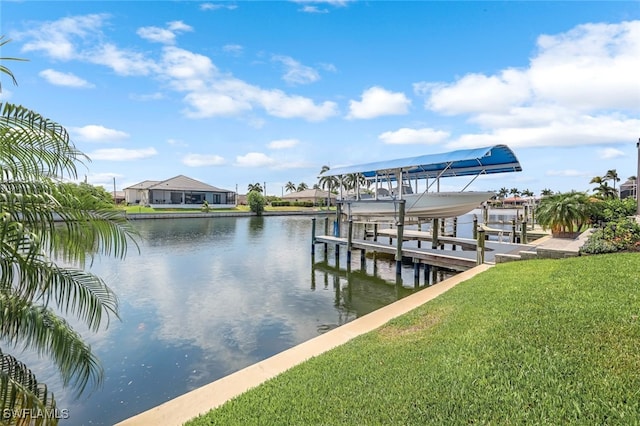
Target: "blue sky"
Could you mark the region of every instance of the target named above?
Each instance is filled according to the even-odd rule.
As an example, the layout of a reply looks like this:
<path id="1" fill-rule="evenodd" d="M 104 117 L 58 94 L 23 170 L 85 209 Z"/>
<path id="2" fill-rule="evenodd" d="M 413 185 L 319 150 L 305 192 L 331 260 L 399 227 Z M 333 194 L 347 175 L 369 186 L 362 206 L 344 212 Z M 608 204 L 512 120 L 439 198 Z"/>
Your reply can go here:
<path id="1" fill-rule="evenodd" d="M 147 179 L 160 180 L 183 174 L 221 188 L 245 192 L 249 183 L 265 184 L 269 195 L 281 195 L 286 182 L 315 184 L 322 165 L 333 167 L 499 144 L 509 145 L 520 159 L 524 172 L 479 177 L 469 189 L 493 191 L 502 187 L 528 189 L 538 194 L 544 188 L 560 191 L 593 189 L 589 179 L 615 168 L 623 180 L 637 172 L 637 142 L 640 135 L 640 3 L 636 1 L 604 2 L 361 2 L 335 1 L 245 2 L 147 1 L 2 1 L 1 8 L 1 33 L 14 40 L 3 48 L 0 57 L 26 57 L 30 62 L 6 62 L 19 80 L 17 88 L 3 75 L 1 100 L 24 105 L 66 126 L 77 146 L 93 160 L 79 172 L 91 183 L 119 189 Z M 442 189 L 460 189 L 468 180 L 443 182 Z"/>

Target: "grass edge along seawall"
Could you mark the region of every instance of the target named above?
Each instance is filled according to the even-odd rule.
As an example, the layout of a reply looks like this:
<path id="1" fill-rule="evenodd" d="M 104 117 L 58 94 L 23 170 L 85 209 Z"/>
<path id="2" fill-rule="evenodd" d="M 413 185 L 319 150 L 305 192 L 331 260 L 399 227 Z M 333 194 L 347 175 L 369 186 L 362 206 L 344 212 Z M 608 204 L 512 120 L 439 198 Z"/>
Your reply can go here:
<path id="1" fill-rule="evenodd" d="M 441 296 L 375 330 L 303 363 L 254 388 L 187 424 L 191 426 L 222 424 L 382 424 L 521 423 L 574 424 L 633 423 L 640 413 L 640 277 L 640 256 L 631 252 L 556 260 L 535 260 L 499 265 L 457 286 Z"/>

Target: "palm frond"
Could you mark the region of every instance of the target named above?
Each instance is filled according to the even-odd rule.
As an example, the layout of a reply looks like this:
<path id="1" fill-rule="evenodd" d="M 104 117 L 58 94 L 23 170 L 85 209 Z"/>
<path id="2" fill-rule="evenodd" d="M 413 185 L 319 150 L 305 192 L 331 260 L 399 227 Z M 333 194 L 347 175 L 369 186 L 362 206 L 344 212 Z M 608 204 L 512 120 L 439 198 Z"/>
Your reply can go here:
<path id="1" fill-rule="evenodd" d="M 72 384 L 76 390 L 78 395 L 84 391 L 87 385 L 91 383 L 96 387 L 100 386 L 103 379 L 103 370 L 97 358 L 79 334 L 63 319 L 46 307 L 32 304 L 19 297 L 0 293 L 0 336 L 8 342 L 14 345 L 22 344 L 25 349 L 34 350 L 40 354 L 50 357 L 57 367 L 60 373 L 65 386 Z"/>
<path id="2" fill-rule="evenodd" d="M 57 425 L 58 421 L 56 417 L 49 418 L 44 417 L 31 419 L 29 414 L 38 412 L 51 413 L 56 411 L 56 403 L 53 394 L 48 391 L 47 386 L 38 382 L 34 374 L 22 363 L 12 356 L 4 353 L 0 350 L 0 404 L 3 408 L 3 424 L 12 425 Z"/>

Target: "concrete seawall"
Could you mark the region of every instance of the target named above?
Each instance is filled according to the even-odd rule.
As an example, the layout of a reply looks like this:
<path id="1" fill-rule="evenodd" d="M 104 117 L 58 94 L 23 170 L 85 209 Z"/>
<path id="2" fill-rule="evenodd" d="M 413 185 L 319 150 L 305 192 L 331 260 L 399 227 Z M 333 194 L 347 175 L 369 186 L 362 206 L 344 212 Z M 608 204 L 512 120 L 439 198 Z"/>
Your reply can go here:
<path id="1" fill-rule="evenodd" d="M 233 217 L 256 217 L 255 213 L 251 212 L 169 212 L 165 213 L 125 213 L 126 218 L 130 220 L 155 219 L 197 218 Z M 326 215 L 328 214 L 335 215 L 335 211 L 329 211 L 324 210 L 320 211 L 267 211 L 263 212 L 262 216 L 293 216 L 298 215 L 307 216 Z"/>

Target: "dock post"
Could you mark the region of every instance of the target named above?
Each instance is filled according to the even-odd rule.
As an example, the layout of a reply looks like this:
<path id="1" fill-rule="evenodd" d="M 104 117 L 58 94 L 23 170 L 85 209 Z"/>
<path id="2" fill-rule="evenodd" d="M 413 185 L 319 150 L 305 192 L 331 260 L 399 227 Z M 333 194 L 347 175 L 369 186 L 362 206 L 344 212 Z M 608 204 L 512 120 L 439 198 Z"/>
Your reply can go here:
<path id="1" fill-rule="evenodd" d="M 477 264 L 480 265 L 484 263 L 485 253 L 485 231 L 483 228 L 479 228 L 477 232 L 478 237 L 477 238 Z"/>
<path id="2" fill-rule="evenodd" d="M 439 220 L 438 218 L 434 218 L 432 224 L 432 249 L 437 249 L 438 243 L 438 236 Z"/>
<path id="3" fill-rule="evenodd" d="M 478 220 L 477 215 L 474 214 L 473 219 L 472 239 L 477 239 Z"/>
<path id="4" fill-rule="evenodd" d="M 352 249 L 353 227 L 353 220 L 349 218 L 348 224 L 347 245 L 347 265 L 350 265 L 351 261 Z"/>
<path id="5" fill-rule="evenodd" d="M 324 220 L 324 235 L 328 236 L 329 235 L 329 218 L 327 215 Z M 325 252 L 325 254 L 328 248 L 328 243 L 325 242 L 324 244 L 324 248 Z"/>
<path id="6" fill-rule="evenodd" d="M 511 243 L 514 244 L 516 243 L 516 223 L 515 219 L 512 219 L 511 222 L 511 229 L 512 227 L 511 234 Z"/>
<path id="7" fill-rule="evenodd" d="M 396 275 L 401 275 L 402 261 L 402 251 L 403 237 L 403 233 L 405 214 L 405 200 L 398 200 L 399 206 L 399 213 L 397 227 L 396 256 L 395 254 L 396 266 Z"/>
<path id="8" fill-rule="evenodd" d="M 340 225 L 342 209 L 342 204 L 338 203 L 336 207 L 336 219 L 334 229 L 334 237 L 340 237 L 341 233 L 340 232 Z"/>
<path id="9" fill-rule="evenodd" d="M 316 222 L 316 218 L 312 218 L 312 222 L 311 241 L 311 254 L 314 255 L 315 253 L 315 236 Z"/>
<path id="10" fill-rule="evenodd" d="M 431 265 L 427 263 L 425 263 L 424 268 L 424 282 L 425 286 L 428 286 L 430 283 L 430 277 L 431 269 Z"/>
<path id="11" fill-rule="evenodd" d="M 521 227 L 521 244 L 526 244 L 527 242 L 527 219 L 523 220 Z"/>
<path id="12" fill-rule="evenodd" d="M 445 236 L 446 236 L 446 218 L 442 218 L 442 220 L 440 224 L 440 234 L 438 235 Z M 443 250 L 444 250 L 444 244 L 440 244 L 440 249 Z"/>
<path id="13" fill-rule="evenodd" d="M 419 281 L 420 270 L 421 268 L 421 263 L 419 258 L 415 258 L 413 259 L 414 265 L 414 277 L 415 281 Z"/>
<path id="14" fill-rule="evenodd" d="M 376 242 L 377 242 L 378 232 L 378 224 L 376 223 L 374 223 L 374 232 L 373 241 Z"/>
<path id="15" fill-rule="evenodd" d="M 366 252 L 364 248 L 363 247 L 360 251 L 361 256 L 360 257 L 360 265 L 361 269 L 364 273 L 366 265 Z"/>
<path id="16" fill-rule="evenodd" d="M 482 208 L 483 216 L 483 223 L 488 226 L 489 225 L 488 221 L 489 213 L 488 205 L 487 204 L 483 204 L 483 210 Z"/>
<path id="17" fill-rule="evenodd" d="M 456 238 L 457 236 L 457 225 L 458 219 L 459 218 L 455 217 L 453 219 L 453 237 Z M 452 245 L 452 250 L 454 251 L 456 250 L 456 246 L 454 242 Z"/>

